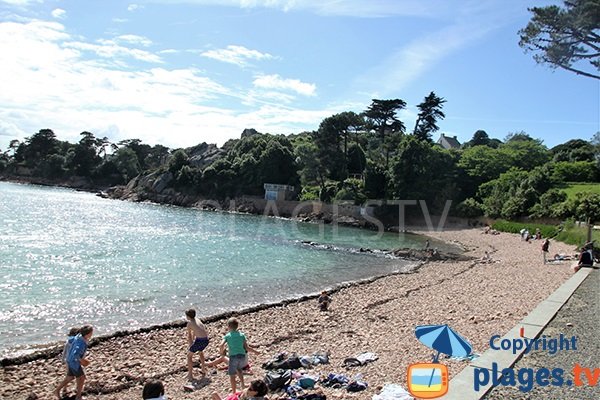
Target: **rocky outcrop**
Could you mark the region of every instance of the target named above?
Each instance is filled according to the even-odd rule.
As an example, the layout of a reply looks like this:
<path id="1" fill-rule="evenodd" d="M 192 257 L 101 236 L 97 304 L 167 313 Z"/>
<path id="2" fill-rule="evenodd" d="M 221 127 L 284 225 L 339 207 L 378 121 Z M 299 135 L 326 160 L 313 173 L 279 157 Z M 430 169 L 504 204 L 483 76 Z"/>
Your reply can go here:
<path id="1" fill-rule="evenodd" d="M 224 155 L 225 151 L 220 149 L 214 144 L 209 144 L 203 143 L 190 149 L 189 158 L 189 164 L 193 167 L 203 169 L 211 164 Z"/>

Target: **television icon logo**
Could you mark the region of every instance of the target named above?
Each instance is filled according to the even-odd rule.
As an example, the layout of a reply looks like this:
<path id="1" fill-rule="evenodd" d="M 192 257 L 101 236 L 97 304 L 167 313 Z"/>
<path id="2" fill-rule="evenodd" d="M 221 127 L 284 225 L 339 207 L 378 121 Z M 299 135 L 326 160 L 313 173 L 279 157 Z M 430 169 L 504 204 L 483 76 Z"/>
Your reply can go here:
<path id="1" fill-rule="evenodd" d="M 440 397 L 446 394 L 448 390 L 448 367 L 439 363 L 419 363 L 411 364 L 408 368 L 407 375 L 408 391 L 415 397 L 423 399 L 431 399 Z"/>

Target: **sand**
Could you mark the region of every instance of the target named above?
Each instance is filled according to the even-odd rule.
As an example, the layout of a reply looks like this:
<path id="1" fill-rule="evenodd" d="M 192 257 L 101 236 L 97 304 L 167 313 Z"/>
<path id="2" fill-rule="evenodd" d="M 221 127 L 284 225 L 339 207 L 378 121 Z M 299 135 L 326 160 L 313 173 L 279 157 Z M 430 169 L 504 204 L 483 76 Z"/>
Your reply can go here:
<path id="1" fill-rule="evenodd" d="M 330 351 L 330 364 L 314 368 L 309 372 L 324 375 L 333 372 L 353 376 L 359 372 L 369 384 L 368 390 L 354 394 L 338 389 L 323 389 L 329 398 L 369 399 L 386 383 L 398 383 L 406 386 L 406 367 L 413 363 L 430 361 L 433 352 L 415 339 L 414 330 L 417 325 L 434 324 L 448 324 L 472 343 L 475 353 L 482 353 L 488 348 L 491 335 L 505 333 L 572 275 L 571 262 L 553 265 L 543 265 L 541 251 L 541 241 L 525 242 L 517 235 L 504 233 L 497 235 L 482 234 L 480 229 L 460 229 L 441 232 L 420 232 L 436 238 L 461 245 L 469 255 L 478 258 L 489 252 L 493 262 L 487 263 L 476 261 L 427 263 L 414 273 L 388 276 L 372 282 L 342 289 L 332 295 L 333 301 L 330 311 L 320 313 L 315 300 L 299 302 L 242 315 L 240 328 L 261 352 L 259 356 L 251 355 L 254 377 L 262 378 L 265 372 L 259 366 L 281 350 L 302 355 L 320 351 Z M 230 389 L 226 372 L 220 371 L 204 380 L 206 386 L 191 393 L 184 392 L 183 386 L 186 382 L 186 341 L 184 328 L 171 328 L 110 339 L 90 349 L 87 355 L 92 364 L 87 368 L 87 399 L 140 399 L 144 380 L 158 378 L 164 382 L 169 399 L 207 399 L 214 390 L 224 394 Z M 57 357 L 1 368 L 0 399 L 48 399 L 66 371 Z M 342 365 L 343 359 L 365 351 L 376 352 L 380 359 L 370 364 L 346 370 Z M 212 340 L 205 353 L 208 357 L 217 355 L 220 338 L 226 331 L 225 320 L 207 324 Z M 550 254 L 560 253 L 573 254 L 576 250 L 571 246 L 551 241 Z M 466 366 L 466 362 L 443 359 L 450 372 L 450 379 Z"/>

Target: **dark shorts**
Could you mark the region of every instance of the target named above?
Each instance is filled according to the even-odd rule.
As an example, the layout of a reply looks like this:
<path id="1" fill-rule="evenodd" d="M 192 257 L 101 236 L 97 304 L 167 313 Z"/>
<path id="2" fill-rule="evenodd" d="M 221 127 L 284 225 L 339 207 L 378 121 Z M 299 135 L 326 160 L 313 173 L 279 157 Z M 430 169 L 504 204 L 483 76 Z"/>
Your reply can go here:
<path id="1" fill-rule="evenodd" d="M 67 375 L 69 376 L 73 376 L 77 378 L 82 376 L 85 375 L 83 369 L 80 364 L 79 369 L 73 369 L 70 367 L 68 367 Z"/>
<path id="2" fill-rule="evenodd" d="M 207 338 L 196 338 L 193 344 L 190 346 L 189 351 L 193 353 L 197 352 L 202 351 L 207 347 L 209 343 L 209 339 Z"/>

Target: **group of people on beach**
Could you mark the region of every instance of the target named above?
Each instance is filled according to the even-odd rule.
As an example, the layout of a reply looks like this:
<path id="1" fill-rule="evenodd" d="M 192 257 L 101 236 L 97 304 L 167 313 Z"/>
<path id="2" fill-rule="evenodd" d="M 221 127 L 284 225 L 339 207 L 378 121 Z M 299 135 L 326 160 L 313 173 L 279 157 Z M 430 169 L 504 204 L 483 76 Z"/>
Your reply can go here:
<path id="1" fill-rule="evenodd" d="M 187 359 L 187 379 L 190 383 L 184 389 L 194 390 L 193 358 L 196 353 L 199 357 L 201 372 L 205 377 L 208 373 L 208 369 L 223 363 L 227 364 L 227 372 L 230 378 L 231 394 L 223 398 L 217 393 L 212 394 L 212 400 L 228 400 L 263 399 L 269 390 L 264 380 L 253 380 L 246 389 L 244 382 L 244 372 L 249 371 L 248 353 L 261 354 L 249 343 L 245 334 L 239 330 L 239 320 L 231 317 L 227 322 L 228 333 L 224 335 L 219 347 L 219 357 L 210 362 L 206 362 L 204 351 L 210 342 L 207 328 L 197 316 L 195 309 L 188 309 L 185 313 L 186 321 L 186 335 L 188 344 Z M 93 334 L 93 327 L 88 324 L 80 328 L 73 328 L 69 331 L 63 352 L 62 359 L 66 366 L 66 375 L 55 390 L 54 395 L 61 400 L 63 392 L 72 381 L 76 380 L 76 400 L 81 400 L 86 377 L 84 367 L 88 366 L 89 362 L 85 356 L 89 342 Z M 150 381 L 144 386 L 142 396 L 144 400 L 166 400 L 164 386 L 161 381 Z M 322 291 L 318 299 L 318 306 L 321 311 L 327 311 L 332 299 L 326 291 Z M 242 391 L 238 391 L 238 379 Z"/>

